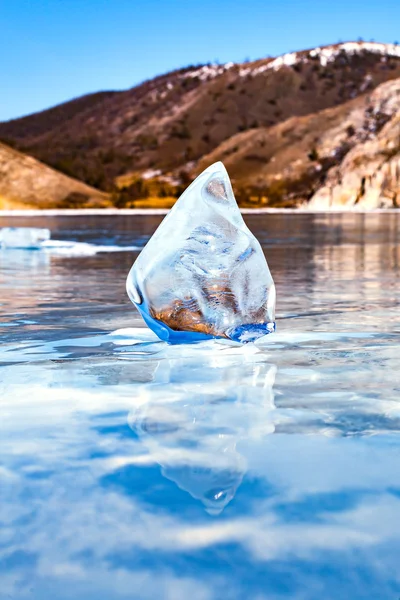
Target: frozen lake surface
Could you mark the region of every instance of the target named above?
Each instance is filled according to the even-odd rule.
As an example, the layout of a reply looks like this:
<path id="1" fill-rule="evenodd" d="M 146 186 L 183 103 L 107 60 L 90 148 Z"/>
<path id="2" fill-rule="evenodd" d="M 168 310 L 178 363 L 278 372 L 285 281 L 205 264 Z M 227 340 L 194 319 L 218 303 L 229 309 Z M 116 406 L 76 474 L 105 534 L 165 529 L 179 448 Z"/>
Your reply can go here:
<path id="1" fill-rule="evenodd" d="M 289 214 L 246 215 L 245 219 L 264 247 L 277 288 L 277 332 L 258 344 L 243 347 L 215 341 L 188 346 L 170 346 L 157 340 L 144 326 L 125 294 L 125 277 L 135 257 L 163 217 L 159 216 L 120 216 L 0 218 L 0 226 L 50 227 L 54 242 L 43 251 L 0 249 L 0 599 L 20 600 L 263 600 L 398 599 L 400 590 L 400 214 Z"/>

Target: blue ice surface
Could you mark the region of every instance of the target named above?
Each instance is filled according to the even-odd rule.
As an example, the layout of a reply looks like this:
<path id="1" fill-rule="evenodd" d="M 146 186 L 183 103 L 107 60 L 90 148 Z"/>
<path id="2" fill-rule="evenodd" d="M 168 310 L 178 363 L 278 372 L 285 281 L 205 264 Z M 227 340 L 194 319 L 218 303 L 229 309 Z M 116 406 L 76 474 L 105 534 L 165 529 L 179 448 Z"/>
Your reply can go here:
<path id="1" fill-rule="evenodd" d="M 140 326 L 138 314 L 125 299 L 122 285 L 131 257 L 104 252 L 82 260 L 84 248 L 74 245 L 73 260 L 55 252 L 0 252 L 0 521 L 0 597 L 22 600 L 167 600 L 179 598 L 194 600 L 382 600 L 399 598 L 400 512 L 400 410 L 399 395 L 400 315 L 397 283 L 400 279 L 400 210 L 399 214 L 259 215 L 248 217 L 259 239 L 276 245 L 273 261 L 279 287 L 279 332 L 254 344 L 239 345 L 211 339 L 195 344 L 169 344 L 158 340 L 154 332 Z M 158 224 L 159 217 L 104 217 L 61 219 L 55 238 L 107 244 L 141 245 Z"/>

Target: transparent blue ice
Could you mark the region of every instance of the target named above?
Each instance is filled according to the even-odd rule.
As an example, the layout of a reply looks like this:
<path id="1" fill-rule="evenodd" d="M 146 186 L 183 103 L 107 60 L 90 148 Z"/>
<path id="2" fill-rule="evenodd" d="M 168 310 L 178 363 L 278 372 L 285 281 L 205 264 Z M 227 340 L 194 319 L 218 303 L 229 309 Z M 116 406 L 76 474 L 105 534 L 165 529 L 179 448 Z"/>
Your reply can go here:
<path id="1" fill-rule="evenodd" d="M 147 325 L 163 340 L 174 343 L 198 341 L 215 337 L 222 337 L 245 344 L 275 331 L 275 287 L 261 246 L 245 224 L 236 202 L 228 175 L 222 163 L 216 163 L 207 169 L 190 185 L 158 228 L 134 263 L 127 280 L 128 295 L 140 312 Z"/>

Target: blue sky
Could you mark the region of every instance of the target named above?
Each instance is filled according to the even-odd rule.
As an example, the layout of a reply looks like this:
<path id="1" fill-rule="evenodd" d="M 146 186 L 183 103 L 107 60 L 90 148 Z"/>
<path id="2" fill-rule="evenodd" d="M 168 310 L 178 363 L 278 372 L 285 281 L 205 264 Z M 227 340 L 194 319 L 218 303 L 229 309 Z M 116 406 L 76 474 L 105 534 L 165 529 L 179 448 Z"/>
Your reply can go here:
<path id="1" fill-rule="evenodd" d="M 232 0 L 0 0 L 0 121 L 40 110 L 88 92 L 109 89 L 125 89 L 153 76 L 182 66 L 218 60 L 222 62 L 259 58 L 288 51 L 359 38 L 387 42 L 400 41 L 400 0 L 302 0 L 251 0 L 245 1 Z"/>

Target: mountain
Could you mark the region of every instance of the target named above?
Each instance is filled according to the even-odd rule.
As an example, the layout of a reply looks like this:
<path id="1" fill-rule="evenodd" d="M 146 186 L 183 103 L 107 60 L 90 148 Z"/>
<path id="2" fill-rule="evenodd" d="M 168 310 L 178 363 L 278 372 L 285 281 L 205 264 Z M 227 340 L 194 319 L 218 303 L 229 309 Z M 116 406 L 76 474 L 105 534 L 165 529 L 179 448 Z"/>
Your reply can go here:
<path id="1" fill-rule="evenodd" d="M 334 108 L 324 110 L 305 117 L 294 117 L 270 128 L 260 128 L 238 134 L 224 142 L 211 153 L 200 160 L 197 166 L 198 172 L 214 161 L 223 160 L 235 183 L 236 196 L 241 204 L 250 206 L 269 205 L 293 207 L 303 203 L 311 208 L 325 209 L 357 205 L 361 208 L 400 207 L 400 79 L 382 84 L 369 94 L 352 100 Z"/>
<path id="2" fill-rule="evenodd" d="M 396 91 L 386 83 L 400 79 L 400 46 L 370 42 L 349 42 L 241 64 L 204 65 L 182 69 L 156 78 L 124 92 L 104 92 L 83 97 L 37 114 L 0 124 L 0 138 L 67 174 L 113 194 L 113 201 L 118 206 L 138 205 L 138 199 L 150 206 L 156 197 L 169 198 L 176 196 L 201 169 L 212 161 L 222 159 L 232 175 L 238 198 L 242 205 L 272 205 L 291 206 L 311 199 L 312 203 L 344 203 L 347 196 L 338 190 L 345 172 L 356 164 L 362 181 L 364 176 L 356 148 L 362 144 L 362 157 L 368 143 L 385 134 L 385 125 L 394 118 L 394 112 L 386 111 L 389 100 L 381 106 L 374 90 L 384 89 L 385 98 Z M 355 200 L 351 194 L 349 202 L 360 202 L 360 189 Z"/>
<path id="3" fill-rule="evenodd" d="M 83 183 L 58 172 L 31 157 L 27 156 L 12 148 L 0 143 L 0 209 L 49 208 L 105 207 L 110 205 L 109 195 L 99 191 Z"/>
<path id="4" fill-rule="evenodd" d="M 316 163 L 320 165 L 329 157 L 340 155 L 341 160 L 336 161 L 328 170 L 320 185 L 316 187 L 309 201 L 310 208 L 328 209 L 332 207 L 353 206 L 357 205 L 361 208 L 400 208 L 400 79 L 380 85 L 366 100 L 365 104 L 358 103 L 347 116 L 347 120 L 342 121 L 337 127 L 331 128 L 317 149 L 318 158 Z"/>

